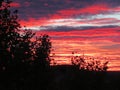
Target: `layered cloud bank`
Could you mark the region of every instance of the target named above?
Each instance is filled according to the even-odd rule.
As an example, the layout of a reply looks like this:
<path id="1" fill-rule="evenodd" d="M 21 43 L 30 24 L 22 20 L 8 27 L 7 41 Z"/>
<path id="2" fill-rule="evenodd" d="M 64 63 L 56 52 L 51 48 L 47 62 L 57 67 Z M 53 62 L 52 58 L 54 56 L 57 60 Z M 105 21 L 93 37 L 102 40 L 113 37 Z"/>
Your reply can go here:
<path id="1" fill-rule="evenodd" d="M 33 30 L 33 31 L 37 32 L 36 35 L 47 34 L 51 36 L 51 39 L 53 43 L 53 47 L 54 49 L 53 53 L 56 53 L 56 58 L 55 58 L 58 62 L 59 63 L 67 63 L 67 65 L 70 61 L 71 54 L 73 51 L 79 53 L 83 53 L 88 56 L 100 57 L 104 57 L 108 59 L 109 59 L 110 63 L 109 62 L 110 69 L 108 70 L 120 70 L 120 65 L 119 67 L 120 61 L 120 32 L 120 0 L 68 0 L 34 0 L 36 1 L 27 0 L 26 2 L 23 0 L 15 0 L 15 3 L 11 4 L 11 6 L 12 6 L 19 9 L 20 10 L 19 14 L 21 21 L 20 20 L 21 25 Z"/>

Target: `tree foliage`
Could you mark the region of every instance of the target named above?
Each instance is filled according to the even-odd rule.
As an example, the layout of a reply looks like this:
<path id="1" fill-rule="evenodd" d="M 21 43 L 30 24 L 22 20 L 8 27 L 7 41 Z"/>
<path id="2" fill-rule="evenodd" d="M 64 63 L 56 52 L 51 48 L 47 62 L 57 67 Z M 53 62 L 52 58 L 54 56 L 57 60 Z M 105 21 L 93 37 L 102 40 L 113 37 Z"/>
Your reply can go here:
<path id="1" fill-rule="evenodd" d="M 92 58 L 92 60 L 87 60 L 85 59 L 85 56 L 83 57 L 82 56 L 75 56 L 73 55 L 73 57 L 71 58 L 71 63 L 72 63 L 72 65 L 74 65 L 76 66 L 79 67 L 80 70 L 86 70 L 86 71 L 107 71 L 108 68 L 108 61 L 101 62 L 100 60 L 95 60 L 95 58 Z M 73 53 L 74 54 L 74 53 Z"/>
<path id="2" fill-rule="evenodd" d="M 19 30 L 20 26 L 19 22 L 18 24 L 17 11 L 14 11 L 12 15 L 10 9 L 9 11 L 11 1 L 8 0 L 4 1 L 6 0 L 2 0 L 0 3 L 0 65 L 1 63 L 0 68 L 1 70 L 4 66 L 4 69 L 11 60 L 12 60 L 11 48 L 16 45 L 13 44 L 13 42 L 16 42 L 19 37 L 20 39 L 19 35 L 20 34 L 16 32 Z"/>
<path id="3" fill-rule="evenodd" d="M 47 73 L 46 71 L 49 69 L 51 46 L 51 44 L 50 37 L 47 35 L 36 36 L 31 30 L 24 30 L 22 29 L 20 23 L 19 25 L 18 10 L 16 10 L 12 11 L 10 8 L 10 4 L 13 3 L 9 0 L 0 0 L 0 85 L 1 85 L 0 89 L 3 90 L 22 90 L 28 90 L 38 88 L 40 86 L 41 89 L 43 86 L 43 84 L 47 84 L 46 77 L 47 74 L 44 74 L 43 70 L 44 71 Z M 25 85 L 26 86 L 22 86 L 21 83 L 24 83 Z M 32 86 L 34 82 L 34 88 Z M 40 85 L 37 84 L 39 83 Z"/>

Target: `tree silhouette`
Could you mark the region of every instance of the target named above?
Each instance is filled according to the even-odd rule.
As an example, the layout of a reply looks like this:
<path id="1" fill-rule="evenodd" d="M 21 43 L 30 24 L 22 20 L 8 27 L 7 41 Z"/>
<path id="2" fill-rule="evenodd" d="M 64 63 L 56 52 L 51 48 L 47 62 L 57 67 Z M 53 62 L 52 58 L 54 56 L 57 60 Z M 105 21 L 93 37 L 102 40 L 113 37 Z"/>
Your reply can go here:
<path id="1" fill-rule="evenodd" d="M 77 66 L 80 70 L 87 70 L 87 71 L 107 71 L 108 67 L 107 65 L 108 65 L 108 61 L 106 61 L 103 63 L 100 60 L 95 60 L 93 57 L 91 61 L 88 61 L 83 57 L 82 56 L 75 56 L 73 55 L 73 57 L 71 58 L 71 63 L 72 63 L 72 65 L 74 65 Z M 74 54 L 74 53 L 73 53 Z"/>
<path id="2" fill-rule="evenodd" d="M 11 86 L 13 86 L 12 83 L 14 83 L 16 87 L 18 87 L 20 88 L 21 83 L 26 83 L 27 81 L 26 87 L 29 81 L 30 86 L 32 84 L 32 80 L 36 81 L 37 79 L 40 81 L 38 78 L 45 79 L 45 75 L 41 73 L 42 69 L 44 70 L 48 68 L 49 68 L 50 60 L 51 43 L 50 38 L 48 35 L 44 35 L 38 36 L 36 39 L 35 33 L 34 33 L 30 30 L 23 30 L 22 31 L 21 26 L 19 23 L 18 14 L 18 10 L 14 10 L 12 13 L 12 10 L 10 8 L 10 4 L 13 3 L 9 0 L 1 0 L 0 3 L 0 70 L 2 77 L 0 77 L 0 84 L 4 84 L 3 86 L 7 84 L 7 83 L 11 83 Z M 31 40 L 34 39 L 34 41 Z M 35 67 L 37 66 L 38 68 Z M 36 73 L 33 72 L 35 71 Z M 29 77 L 28 75 L 29 73 Z M 42 83 L 41 81 L 40 83 Z M 6 88 L 5 86 L 4 88 Z M 35 79 L 32 79 L 33 78 Z M 36 84 L 37 86 L 37 83 Z"/>
<path id="3" fill-rule="evenodd" d="M 9 0 L 2 0 L 0 3 L 0 60 L 1 64 L 0 66 L 1 70 L 3 68 L 5 69 L 7 63 L 13 61 L 16 63 L 24 62 L 29 61 L 34 59 L 35 60 L 43 64 L 49 64 L 50 60 L 49 56 L 51 48 L 51 44 L 50 39 L 48 35 L 44 35 L 36 38 L 36 40 L 34 42 L 30 40 L 33 38 L 35 39 L 34 37 L 35 35 L 36 34 L 29 30 L 21 30 L 21 27 L 19 23 L 18 14 L 17 16 L 18 10 L 16 10 L 12 12 L 10 9 L 10 5 L 11 1 Z M 22 34 L 20 33 L 23 32 Z"/>
<path id="4" fill-rule="evenodd" d="M 12 57 L 11 51 L 11 47 L 15 46 L 14 45 L 13 42 L 17 40 L 19 37 L 19 33 L 18 33 L 20 26 L 20 24 L 18 22 L 17 10 L 13 11 L 13 13 L 11 13 L 10 9 L 9 11 L 11 1 L 8 0 L 4 1 L 6 0 L 2 0 L 0 3 L 0 69 L 4 69 L 6 68 L 8 63 L 10 63 L 10 60 L 11 62 L 13 55 Z"/>
<path id="5" fill-rule="evenodd" d="M 50 37 L 48 35 L 45 35 L 41 36 L 37 38 L 36 37 L 35 46 L 35 62 L 39 64 L 40 64 L 40 66 L 44 68 L 49 66 L 50 64 L 50 59 L 51 61 L 50 57 L 51 47 Z"/>

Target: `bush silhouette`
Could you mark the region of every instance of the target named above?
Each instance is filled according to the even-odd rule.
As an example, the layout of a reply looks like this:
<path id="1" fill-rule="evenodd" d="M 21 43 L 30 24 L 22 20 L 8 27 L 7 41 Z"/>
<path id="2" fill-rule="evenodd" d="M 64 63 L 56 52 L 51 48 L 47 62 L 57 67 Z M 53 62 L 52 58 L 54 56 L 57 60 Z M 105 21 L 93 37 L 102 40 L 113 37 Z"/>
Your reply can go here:
<path id="1" fill-rule="evenodd" d="M 71 58 L 71 63 L 72 63 L 72 65 L 74 65 L 77 66 L 80 70 L 87 70 L 87 71 L 107 71 L 108 67 L 107 64 L 108 64 L 108 61 L 106 61 L 102 63 L 100 60 L 95 60 L 93 57 L 91 61 L 88 61 L 83 57 L 82 56 L 75 56 L 73 55 L 73 57 Z M 73 53 L 74 54 L 74 53 Z"/>

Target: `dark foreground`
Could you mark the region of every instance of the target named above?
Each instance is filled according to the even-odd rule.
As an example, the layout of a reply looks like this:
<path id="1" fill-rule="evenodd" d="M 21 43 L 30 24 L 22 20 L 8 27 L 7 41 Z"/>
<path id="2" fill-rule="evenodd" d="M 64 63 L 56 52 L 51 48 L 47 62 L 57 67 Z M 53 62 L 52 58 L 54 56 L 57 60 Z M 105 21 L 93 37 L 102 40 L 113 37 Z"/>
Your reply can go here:
<path id="1" fill-rule="evenodd" d="M 77 67 L 66 65 L 62 65 L 64 66 L 58 66 L 50 67 L 49 69 L 45 70 L 36 70 L 32 69 L 25 71 L 27 70 L 21 71 L 20 70 L 14 71 L 8 71 L 0 72 L 0 90 L 120 90 L 120 84 L 119 86 L 120 80 L 120 72 L 95 72 L 81 71 L 76 68 Z"/>

